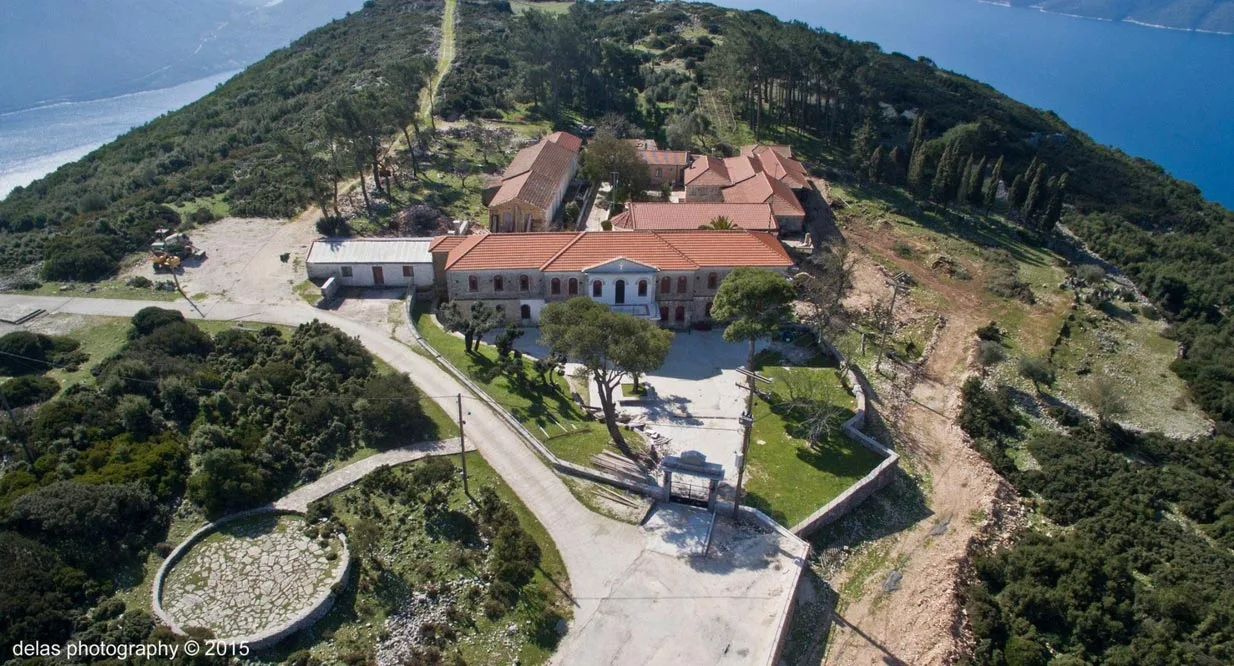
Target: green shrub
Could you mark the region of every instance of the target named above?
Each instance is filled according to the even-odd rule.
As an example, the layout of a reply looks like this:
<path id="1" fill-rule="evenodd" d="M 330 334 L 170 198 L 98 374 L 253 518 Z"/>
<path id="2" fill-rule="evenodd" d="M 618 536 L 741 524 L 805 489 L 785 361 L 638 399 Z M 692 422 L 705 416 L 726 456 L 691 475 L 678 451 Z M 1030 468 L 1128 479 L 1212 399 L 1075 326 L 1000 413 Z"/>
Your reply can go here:
<path id="1" fill-rule="evenodd" d="M 129 333 L 130 340 L 148 335 L 158 328 L 166 325 L 185 321 L 183 314 L 179 311 L 150 306 L 138 311 L 131 319 L 132 328 Z"/>
<path id="2" fill-rule="evenodd" d="M 12 407 L 22 407 L 37 404 L 50 399 L 59 391 L 59 384 L 53 379 L 41 376 L 21 376 L 6 380 L 0 388 Z"/>

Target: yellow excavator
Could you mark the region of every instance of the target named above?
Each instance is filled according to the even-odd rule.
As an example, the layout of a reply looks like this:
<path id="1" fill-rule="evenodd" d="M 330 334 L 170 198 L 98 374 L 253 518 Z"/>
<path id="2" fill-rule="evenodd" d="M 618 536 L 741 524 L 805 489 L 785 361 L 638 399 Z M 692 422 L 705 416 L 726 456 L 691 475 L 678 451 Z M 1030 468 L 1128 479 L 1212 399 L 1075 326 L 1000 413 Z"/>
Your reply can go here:
<path id="1" fill-rule="evenodd" d="M 158 229 L 156 233 L 156 240 L 151 244 L 152 260 L 153 267 L 156 272 L 167 271 L 174 271 L 180 268 L 183 259 L 190 257 L 205 258 L 205 252 L 194 247 L 188 235 L 183 233 L 171 233 L 166 229 Z"/>

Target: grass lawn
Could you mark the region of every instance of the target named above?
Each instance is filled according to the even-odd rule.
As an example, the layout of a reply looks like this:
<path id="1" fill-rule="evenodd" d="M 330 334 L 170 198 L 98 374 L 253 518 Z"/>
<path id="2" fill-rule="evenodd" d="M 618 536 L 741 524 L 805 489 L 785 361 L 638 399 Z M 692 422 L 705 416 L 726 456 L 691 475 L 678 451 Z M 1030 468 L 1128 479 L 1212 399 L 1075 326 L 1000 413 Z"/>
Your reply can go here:
<path id="1" fill-rule="evenodd" d="M 65 281 L 55 281 L 44 283 L 36 289 L 19 293 L 46 296 L 81 297 L 160 301 L 174 301 L 182 298 L 178 292 L 157 290 L 150 288 L 129 287 L 123 280 L 105 280 L 100 282 L 88 283 Z M 60 288 L 67 285 L 67 289 Z"/>
<path id="2" fill-rule="evenodd" d="M 415 316 L 417 328 L 426 341 L 455 366 L 480 386 L 555 454 L 565 460 L 582 465 L 590 465 L 592 457 L 607 448 L 610 438 L 602 423 L 587 419 L 585 412 L 570 400 L 570 388 L 564 376 L 551 375 L 552 387 L 544 387 L 530 370 L 530 361 L 525 359 L 524 364 L 528 369 L 528 383 L 524 386 L 513 386 L 510 378 L 502 374 L 489 378 L 498 357 L 494 347 L 482 343 L 477 353 L 464 352 L 464 340 L 443 330 L 427 312 L 418 309 Z"/>
<path id="3" fill-rule="evenodd" d="M 813 447 L 803 438 L 799 424 L 792 415 L 760 398 L 756 399 L 751 443 L 747 465 L 746 501 L 783 524 L 792 526 L 829 502 L 879 464 L 881 457 L 847 437 L 840 431 L 839 424 L 852 415 L 854 404 L 852 396 L 845 391 L 835 371 L 829 368 L 766 368 L 763 373 L 777 381 L 769 386 L 775 396 L 785 395 L 784 382 L 790 374 L 815 373 L 821 382 L 818 396 L 842 410 L 831 435 Z"/>
<path id="4" fill-rule="evenodd" d="M 92 379 L 91 370 L 119 350 L 127 340 L 127 335 L 130 325 L 128 318 L 101 317 L 90 317 L 86 325 L 63 334 L 79 341 L 79 350 L 90 356 L 87 361 L 79 365 L 76 370 L 61 368 L 50 370 L 45 374 L 60 383 L 62 390 Z"/>
<path id="5" fill-rule="evenodd" d="M 646 384 L 640 382 L 638 389 L 635 390 L 633 382 L 621 383 L 621 391 L 623 396 L 642 396 L 646 395 Z"/>
<path id="6" fill-rule="evenodd" d="M 441 646 L 442 655 L 458 654 L 469 664 L 545 663 L 557 646 L 556 621 L 569 618 L 572 612 L 564 594 L 570 589 L 565 566 L 546 530 L 478 453 L 468 453 L 467 464 L 471 494 L 477 496 L 480 488 L 492 488 L 512 508 L 521 526 L 540 548 L 542 558 L 532 580 L 522 589 L 518 603 L 502 615 L 490 618 L 483 613 L 481 601 L 487 584 L 480 575 L 488 565 L 490 546 L 479 539 L 476 510 L 459 483 L 454 483 L 448 501 L 449 511 L 437 518 L 428 518 L 411 482 L 413 472 L 426 464 L 422 460 L 378 473 L 324 501 L 347 531 L 354 554 L 366 549 L 369 563 L 359 564 L 347 591 L 320 622 L 262 657 L 283 660 L 294 651 L 307 649 L 326 663 L 340 663 L 345 655 L 372 654 L 387 632 L 386 621 L 418 595 L 428 595 L 425 602 L 451 614 L 445 623 L 456 635 Z M 458 468 L 458 458 L 452 456 L 448 460 Z"/>
<path id="7" fill-rule="evenodd" d="M 293 288 L 293 291 L 303 300 L 310 305 L 317 306 L 321 299 L 320 285 L 316 284 L 310 280 L 305 280 Z"/>

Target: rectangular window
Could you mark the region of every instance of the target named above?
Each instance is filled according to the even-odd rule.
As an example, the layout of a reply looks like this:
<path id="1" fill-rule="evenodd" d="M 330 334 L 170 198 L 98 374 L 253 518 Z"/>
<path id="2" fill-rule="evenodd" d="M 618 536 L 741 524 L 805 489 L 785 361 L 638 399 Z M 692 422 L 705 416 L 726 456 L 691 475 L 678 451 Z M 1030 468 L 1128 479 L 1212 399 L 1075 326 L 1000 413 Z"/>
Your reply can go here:
<path id="1" fill-rule="evenodd" d="M 348 266 L 344 266 L 340 268 L 342 277 L 352 277 L 353 275 L 352 267 Z"/>
<path id="2" fill-rule="evenodd" d="M 404 265 L 402 268 L 402 275 L 405 277 L 411 277 L 413 274 L 412 270 L 412 266 Z"/>

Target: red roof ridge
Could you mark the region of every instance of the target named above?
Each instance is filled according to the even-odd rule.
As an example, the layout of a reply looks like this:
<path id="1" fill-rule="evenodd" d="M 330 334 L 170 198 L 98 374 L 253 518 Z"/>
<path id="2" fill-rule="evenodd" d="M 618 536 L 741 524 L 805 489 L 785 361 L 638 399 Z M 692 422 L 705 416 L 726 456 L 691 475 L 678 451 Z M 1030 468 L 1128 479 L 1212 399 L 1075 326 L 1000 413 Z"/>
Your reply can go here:
<path id="1" fill-rule="evenodd" d="M 575 238 L 568 242 L 556 253 L 552 256 L 540 266 L 539 270 L 543 271 L 572 246 L 580 240 L 588 231 L 580 231 L 575 234 Z"/>

